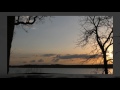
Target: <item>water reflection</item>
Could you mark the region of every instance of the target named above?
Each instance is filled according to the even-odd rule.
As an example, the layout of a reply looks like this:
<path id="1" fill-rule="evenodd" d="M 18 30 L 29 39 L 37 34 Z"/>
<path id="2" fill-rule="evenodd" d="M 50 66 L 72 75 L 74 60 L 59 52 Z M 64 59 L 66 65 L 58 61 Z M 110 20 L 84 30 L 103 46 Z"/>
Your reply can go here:
<path id="1" fill-rule="evenodd" d="M 89 68 L 10 68 L 10 73 L 9 71 L 10 74 L 15 73 L 53 73 L 68 74 L 104 74 L 104 69 L 100 69 L 92 68 L 93 69 Z M 113 69 L 109 69 L 109 74 L 113 74 Z"/>

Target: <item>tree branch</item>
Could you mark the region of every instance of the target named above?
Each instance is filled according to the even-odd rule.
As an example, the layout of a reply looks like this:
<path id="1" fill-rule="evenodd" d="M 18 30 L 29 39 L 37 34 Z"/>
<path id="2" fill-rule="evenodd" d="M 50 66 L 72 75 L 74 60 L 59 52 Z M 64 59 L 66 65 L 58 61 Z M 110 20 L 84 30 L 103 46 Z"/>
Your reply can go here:
<path id="1" fill-rule="evenodd" d="M 24 24 L 32 24 L 37 20 L 35 19 L 39 16 L 35 16 L 33 19 L 33 22 L 30 22 L 30 18 L 32 17 L 29 17 L 29 21 L 27 22 L 20 22 L 19 19 L 20 16 L 18 16 L 18 19 L 16 23 L 14 23 L 15 25 Z"/>
<path id="2" fill-rule="evenodd" d="M 106 47 L 105 51 L 107 51 L 108 48 L 112 45 L 114 44 L 112 43 L 110 44 Z"/>
<path id="3" fill-rule="evenodd" d="M 108 41 L 109 40 L 111 35 L 113 32 L 113 27 L 112 30 L 109 35 L 105 42 L 104 41 L 103 46 L 105 46 L 105 45 Z"/>

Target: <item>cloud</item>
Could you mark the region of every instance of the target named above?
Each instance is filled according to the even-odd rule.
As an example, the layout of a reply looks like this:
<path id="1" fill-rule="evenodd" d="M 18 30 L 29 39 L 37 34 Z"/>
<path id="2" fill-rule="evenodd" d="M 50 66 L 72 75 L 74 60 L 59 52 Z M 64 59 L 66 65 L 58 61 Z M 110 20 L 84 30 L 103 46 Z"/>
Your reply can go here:
<path id="1" fill-rule="evenodd" d="M 56 55 L 55 57 L 53 57 L 52 61 L 54 62 L 58 62 L 60 60 L 59 56 L 60 58 L 60 54 Z"/>
<path id="2" fill-rule="evenodd" d="M 56 54 L 44 54 L 41 56 L 47 57 L 54 56 Z"/>
<path id="3" fill-rule="evenodd" d="M 84 54 L 77 54 L 69 55 L 71 54 L 68 54 L 64 55 L 56 55 L 52 60 L 53 62 L 57 62 L 61 59 L 69 59 L 78 58 L 83 59 L 94 58 L 101 57 L 101 55 L 96 54 L 92 55 Z"/>
<path id="4" fill-rule="evenodd" d="M 60 56 L 62 55 L 57 55 L 56 58 L 63 59 L 68 59 L 79 58 L 83 59 L 92 58 L 101 57 L 101 55 L 96 54 L 92 55 L 84 54 L 72 54 L 74 55 L 66 54 L 68 55 Z"/>
<path id="5" fill-rule="evenodd" d="M 58 62 L 59 60 L 59 58 L 53 58 L 52 62 L 53 61 L 54 62 Z"/>
<path id="6" fill-rule="evenodd" d="M 35 62 L 35 60 L 31 60 L 30 62 Z"/>
<path id="7" fill-rule="evenodd" d="M 38 60 L 38 62 L 45 62 L 43 61 L 45 60 L 42 59 Z"/>

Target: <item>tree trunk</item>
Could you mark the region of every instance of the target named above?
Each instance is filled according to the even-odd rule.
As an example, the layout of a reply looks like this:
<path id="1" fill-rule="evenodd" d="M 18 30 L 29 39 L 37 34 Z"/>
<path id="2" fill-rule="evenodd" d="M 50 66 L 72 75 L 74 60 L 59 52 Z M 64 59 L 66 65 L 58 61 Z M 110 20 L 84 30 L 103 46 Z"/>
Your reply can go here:
<path id="1" fill-rule="evenodd" d="M 106 52 L 104 52 L 103 55 L 104 60 L 104 64 L 105 74 L 108 74 L 108 70 L 106 57 Z"/>
<path id="2" fill-rule="evenodd" d="M 9 69 L 10 57 L 11 46 L 13 38 L 14 29 L 15 17 L 16 16 L 8 16 L 7 19 L 7 26 L 8 40 L 8 45 L 7 43 L 8 47 L 8 52 L 7 56 L 8 54 L 7 65 L 7 75 L 9 73 Z"/>

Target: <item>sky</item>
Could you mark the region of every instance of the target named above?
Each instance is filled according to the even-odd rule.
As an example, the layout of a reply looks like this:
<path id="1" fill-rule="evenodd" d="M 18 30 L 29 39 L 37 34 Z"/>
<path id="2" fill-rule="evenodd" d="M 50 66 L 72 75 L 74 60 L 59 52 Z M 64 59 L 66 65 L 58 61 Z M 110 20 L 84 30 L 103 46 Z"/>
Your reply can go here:
<path id="1" fill-rule="evenodd" d="M 79 20 L 79 16 L 55 16 L 50 18 L 48 17 L 45 18 L 44 23 L 38 22 L 40 23 L 36 23 L 29 27 L 25 26 L 24 29 L 19 25 L 15 27 L 15 31 L 12 43 L 11 56 L 10 61 L 10 65 L 27 64 L 79 64 L 82 60 L 86 59 L 89 55 L 86 53 L 89 53 L 91 49 L 90 47 L 85 48 L 76 47 L 76 43 L 78 38 L 79 38 L 80 30 Z M 25 31 L 26 29 L 28 32 L 27 34 Z M 98 62 L 97 59 L 96 62 Z"/>

